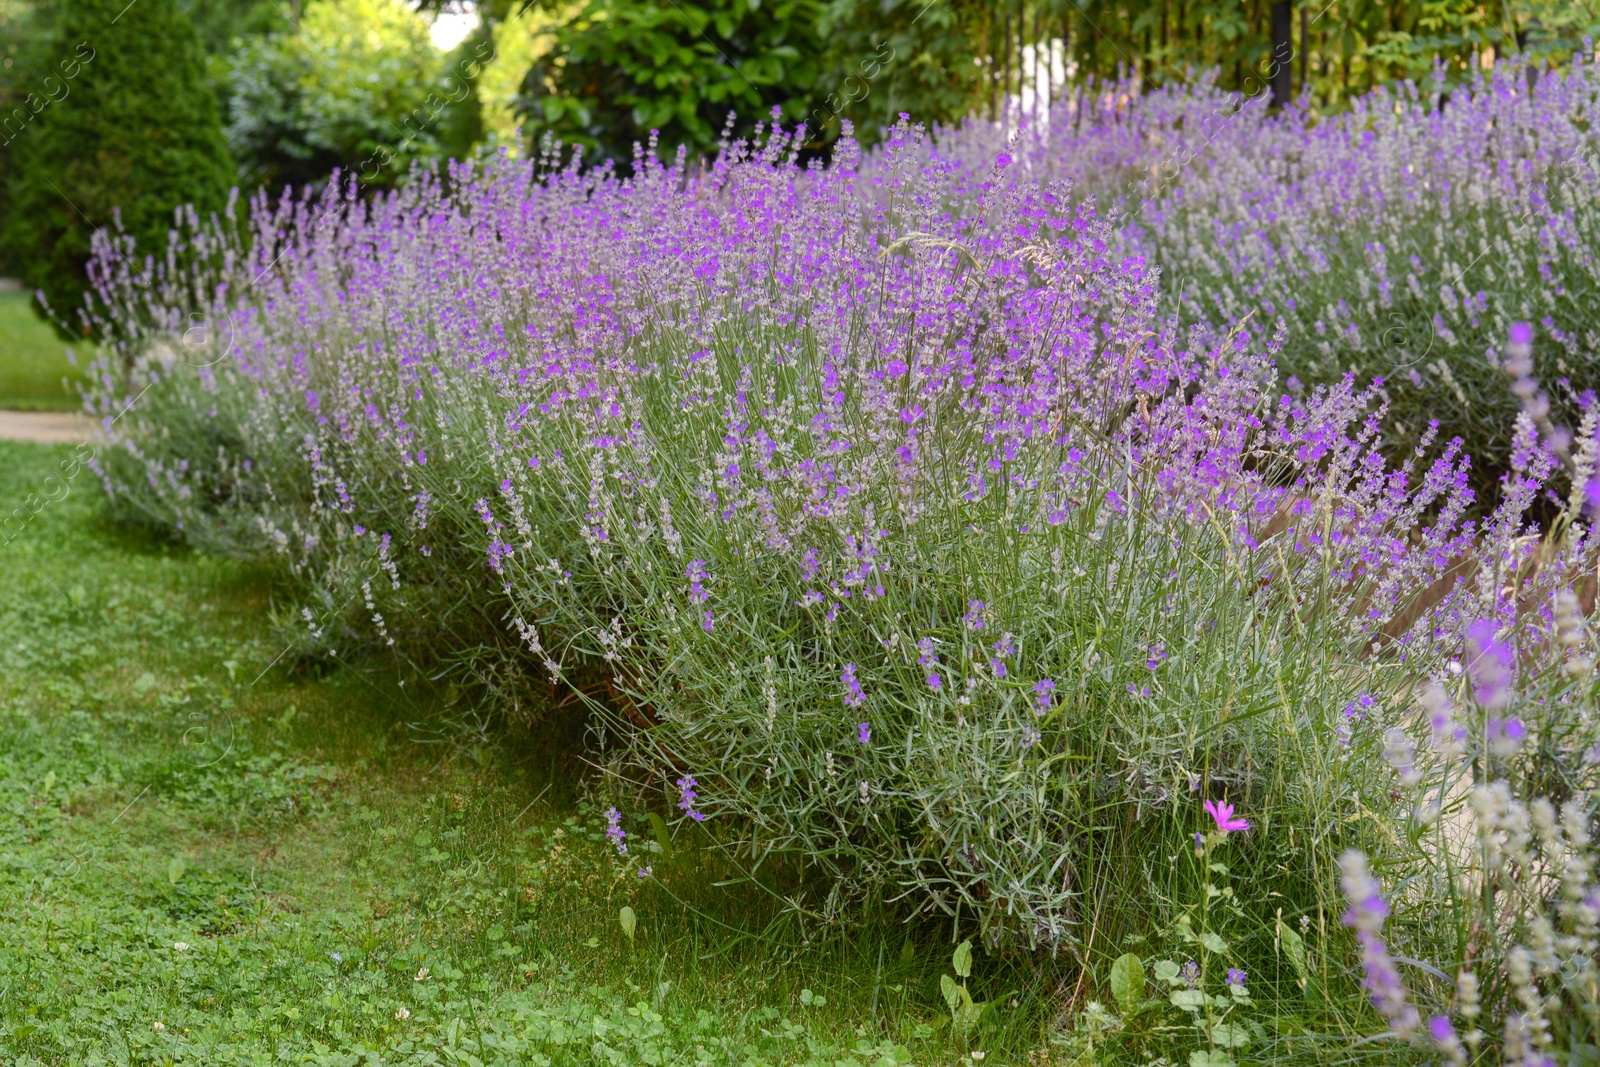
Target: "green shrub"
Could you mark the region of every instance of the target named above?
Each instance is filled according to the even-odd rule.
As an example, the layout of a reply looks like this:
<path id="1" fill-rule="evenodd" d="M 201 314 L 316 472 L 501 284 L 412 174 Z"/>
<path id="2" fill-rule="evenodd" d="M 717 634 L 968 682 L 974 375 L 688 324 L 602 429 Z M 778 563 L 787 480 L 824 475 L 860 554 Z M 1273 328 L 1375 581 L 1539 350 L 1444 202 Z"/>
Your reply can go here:
<path id="1" fill-rule="evenodd" d="M 161 254 L 177 208 L 191 204 L 201 215 L 224 207 L 234 171 L 194 30 L 171 0 L 66 0 L 53 53 L 62 65 L 61 93 L 35 114 L 14 141 L 5 241 L 27 284 L 41 292 L 59 327 L 72 332 L 89 286 L 85 271 L 95 231 L 109 226 L 133 238 L 135 255 Z"/>
<path id="2" fill-rule="evenodd" d="M 272 190 L 321 182 L 336 168 L 358 174 L 366 185 L 390 186 L 407 172 L 411 161 L 440 155 L 442 132 L 453 123 L 454 104 L 468 99 L 470 79 L 458 68 L 447 76 L 445 58 L 433 47 L 424 19 L 399 0 L 319 0 L 308 7 L 298 29 L 250 43 L 235 57 L 229 79 L 227 135 L 247 184 L 263 184 Z"/>
<path id="3" fill-rule="evenodd" d="M 527 79 L 525 134 L 535 143 L 545 134 L 585 147 L 593 158 L 627 161 L 636 146 L 658 133 L 667 147 L 686 146 L 695 157 L 715 149 L 732 112 L 748 124 L 778 108 L 790 122 L 804 119 L 818 102 L 813 91 L 822 63 L 823 42 L 816 31 L 821 6 L 814 0 L 785 0 L 763 5 L 741 0 L 713 0 L 700 4 L 659 3 L 654 0 L 592 0 L 557 27 L 551 54 L 537 60 Z"/>

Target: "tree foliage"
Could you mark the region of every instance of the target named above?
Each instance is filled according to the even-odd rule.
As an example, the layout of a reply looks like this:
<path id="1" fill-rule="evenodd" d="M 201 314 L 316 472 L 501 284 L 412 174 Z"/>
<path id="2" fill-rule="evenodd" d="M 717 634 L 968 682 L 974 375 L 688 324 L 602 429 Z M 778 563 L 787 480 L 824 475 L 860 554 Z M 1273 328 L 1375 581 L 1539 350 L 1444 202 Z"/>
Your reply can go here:
<path id="1" fill-rule="evenodd" d="M 262 183 L 274 188 L 320 182 L 335 168 L 357 173 L 368 184 L 393 185 L 414 160 L 437 155 L 452 117 L 446 113 L 468 95 L 462 72 L 452 72 L 432 44 L 426 22 L 401 0 L 318 0 L 308 7 L 297 31 L 278 34 L 247 44 L 234 59 L 229 80 L 227 135 L 246 184 Z"/>
<path id="2" fill-rule="evenodd" d="M 820 103 L 817 92 L 825 45 L 819 31 L 821 0 L 590 0 L 572 8 L 554 29 L 551 49 L 537 60 L 525 81 L 520 109 L 525 115 L 524 133 L 535 144 L 547 133 L 605 159 L 627 160 L 635 143 L 648 140 L 655 131 L 667 146 L 686 145 L 694 155 L 717 145 L 730 112 L 745 126 L 768 117 L 775 107 L 787 122 L 800 122 Z"/>
<path id="3" fill-rule="evenodd" d="M 878 129 L 892 124 L 902 111 L 923 122 L 953 121 L 965 116 L 980 97 L 984 84 L 982 67 L 974 62 L 973 38 L 979 24 L 975 5 L 944 0 L 831 0 L 822 14 L 821 33 L 829 43 L 829 61 L 824 64 L 820 84 L 827 92 L 810 125 L 824 139 L 831 140 L 839 133 L 838 121 L 851 119 L 861 140 L 874 142 Z"/>
<path id="4" fill-rule="evenodd" d="M 585 0 L 532 0 L 552 23 L 553 45 L 532 63 L 518 104 L 533 141 L 548 133 L 610 159 L 627 160 L 634 144 L 658 130 L 664 153 L 681 144 L 698 154 L 716 146 L 728 111 L 738 112 L 740 133 L 778 107 L 786 121 L 808 123 L 814 149 L 837 136 L 842 120 L 851 119 L 865 142 L 902 111 L 923 122 L 950 122 L 977 111 L 996 116 L 1025 91 L 1062 94 L 1087 81 L 1135 73 L 1147 83 L 1188 82 L 1214 67 L 1223 88 L 1259 92 L 1270 54 L 1270 0 L 782 0 Z M 1293 17 L 1293 77 L 1296 93 L 1309 89 L 1313 106 L 1333 109 L 1377 84 L 1428 75 L 1439 63 L 1459 79 L 1469 66 L 1520 51 L 1551 60 L 1582 47 L 1583 35 L 1600 32 L 1600 0 L 1336 0 L 1329 6 L 1298 3 Z"/>
<path id="5" fill-rule="evenodd" d="M 1459 80 L 1469 66 L 1522 52 L 1550 62 L 1582 48 L 1584 36 L 1600 33 L 1600 2 L 1587 0 L 1335 0 L 1331 3 L 1296 0 L 1293 11 L 1293 70 L 1296 93 L 1307 88 L 1315 105 L 1333 108 L 1379 84 L 1428 76 L 1438 64 Z M 1028 73 L 1022 43 L 1059 38 L 1065 43 L 1067 73 L 1077 79 L 1136 73 L 1152 84 L 1188 80 L 1215 67 L 1223 88 L 1252 91 L 1270 57 L 1270 0 L 998 0 L 973 6 L 984 10 L 972 48 L 987 76 L 985 90 L 990 99 L 1015 90 Z"/>
<path id="6" fill-rule="evenodd" d="M 74 317 L 88 287 L 83 273 L 95 230 L 114 224 L 135 238 L 138 251 L 160 253 L 176 208 L 189 203 L 202 213 L 222 208 L 233 180 L 233 166 L 205 74 L 203 53 L 193 27 L 172 0 L 64 0 L 51 56 L 56 58 L 52 79 L 24 98 L 25 121 L 10 133 L 12 163 L 7 178 L 9 207 L 3 240 L 29 287 L 42 291 L 57 316 Z"/>

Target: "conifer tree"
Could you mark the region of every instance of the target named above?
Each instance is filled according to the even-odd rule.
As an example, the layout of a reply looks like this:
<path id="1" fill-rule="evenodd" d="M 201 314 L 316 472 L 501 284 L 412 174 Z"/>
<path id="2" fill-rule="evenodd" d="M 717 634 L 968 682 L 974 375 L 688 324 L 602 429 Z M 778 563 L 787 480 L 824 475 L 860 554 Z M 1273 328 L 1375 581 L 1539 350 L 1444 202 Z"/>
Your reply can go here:
<path id="1" fill-rule="evenodd" d="M 172 0 L 64 0 L 51 75 L 24 101 L 22 110 L 3 116 L 13 161 L 8 174 L 9 208 L 3 238 L 28 287 L 42 292 L 54 318 L 75 328 L 88 285 L 85 270 L 94 231 L 115 224 L 135 239 L 135 255 L 162 255 L 176 208 L 190 203 L 203 215 L 224 206 L 235 172 L 220 122 L 216 100 L 206 78 L 204 55 L 192 25 Z"/>

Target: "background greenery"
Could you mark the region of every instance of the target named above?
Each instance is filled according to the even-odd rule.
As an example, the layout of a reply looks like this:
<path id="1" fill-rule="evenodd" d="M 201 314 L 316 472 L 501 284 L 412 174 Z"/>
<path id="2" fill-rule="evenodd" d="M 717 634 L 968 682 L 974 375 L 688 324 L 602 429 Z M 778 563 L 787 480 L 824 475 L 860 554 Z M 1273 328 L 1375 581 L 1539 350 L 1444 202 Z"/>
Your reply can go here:
<path id="1" fill-rule="evenodd" d="M 28 287 L 43 291 L 64 334 L 76 333 L 76 313 L 89 287 L 84 271 L 94 233 L 104 227 L 133 237 L 139 254 L 161 249 L 177 208 L 189 205 L 202 214 L 222 209 L 234 180 L 233 164 L 221 134 L 214 97 L 206 81 L 203 55 L 191 24 L 169 0 L 67 0 L 61 10 L 51 51 L 60 100 L 50 102 L 18 132 L 7 176 L 8 209 L 3 237 Z"/>

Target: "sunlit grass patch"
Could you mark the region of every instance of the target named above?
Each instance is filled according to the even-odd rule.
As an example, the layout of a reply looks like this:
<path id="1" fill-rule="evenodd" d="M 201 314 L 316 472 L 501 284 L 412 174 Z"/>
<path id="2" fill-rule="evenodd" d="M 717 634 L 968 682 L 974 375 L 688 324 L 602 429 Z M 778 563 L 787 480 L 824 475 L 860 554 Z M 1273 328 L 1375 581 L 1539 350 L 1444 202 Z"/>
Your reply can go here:
<path id="1" fill-rule="evenodd" d="M 32 309 L 30 296 L 25 292 L 0 290 L 0 409 L 27 410 L 71 410 L 80 406 L 75 384 L 84 381 L 83 370 L 67 360 L 68 347 Z"/>

